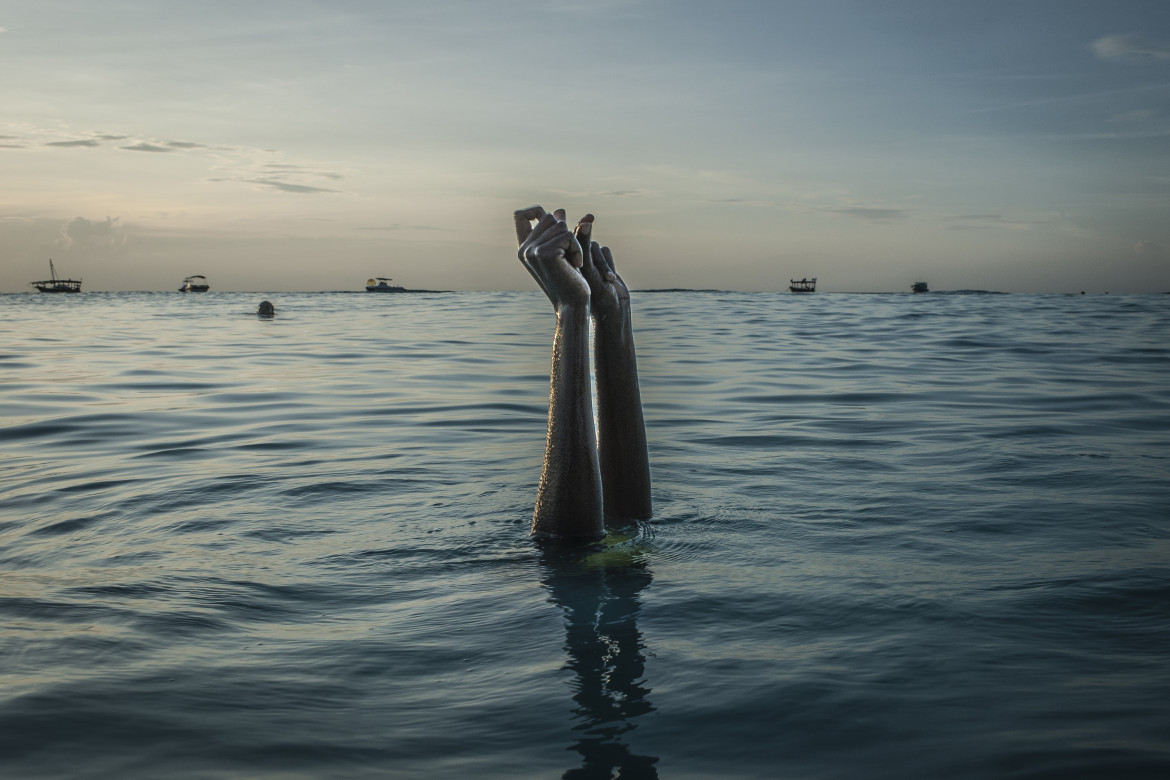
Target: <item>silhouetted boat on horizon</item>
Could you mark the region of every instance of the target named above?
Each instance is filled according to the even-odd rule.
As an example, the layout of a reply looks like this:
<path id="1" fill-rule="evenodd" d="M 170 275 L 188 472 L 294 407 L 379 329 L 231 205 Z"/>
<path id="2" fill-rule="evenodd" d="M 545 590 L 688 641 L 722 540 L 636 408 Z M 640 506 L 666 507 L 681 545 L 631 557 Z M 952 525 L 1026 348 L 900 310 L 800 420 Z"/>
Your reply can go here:
<path id="1" fill-rule="evenodd" d="M 82 280 L 60 279 L 56 276 L 54 264 L 50 258 L 50 262 L 51 280 L 36 281 L 31 283 L 39 292 L 46 293 L 77 293 L 81 291 Z"/>
<path id="2" fill-rule="evenodd" d="M 183 284 L 178 290 L 180 292 L 205 292 L 209 291 L 210 286 L 206 281 L 206 277 L 202 275 L 193 275 L 184 279 Z M 201 281 L 193 281 L 195 280 L 203 280 Z"/>
<path id="3" fill-rule="evenodd" d="M 924 293 L 929 292 L 928 284 L 924 281 L 913 282 L 911 286 L 912 292 L 917 293 Z"/>
<path id="4" fill-rule="evenodd" d="M 387 277 L 375 277 L 367 280 L 365 288 L 367 292 L 384 293 L 388 293 L 407 292 L 406 288 L 399 286 L 392 286 L 387 283 L 393 280 Z"/>
<path id="5" fill-rule="evenodd" d="M 790 284 L 789 291 L 795 293 L 814 293 L 817 279 L 815 277 L 811 279 L 805 278 L 798 280 L 790 279 Z"/>

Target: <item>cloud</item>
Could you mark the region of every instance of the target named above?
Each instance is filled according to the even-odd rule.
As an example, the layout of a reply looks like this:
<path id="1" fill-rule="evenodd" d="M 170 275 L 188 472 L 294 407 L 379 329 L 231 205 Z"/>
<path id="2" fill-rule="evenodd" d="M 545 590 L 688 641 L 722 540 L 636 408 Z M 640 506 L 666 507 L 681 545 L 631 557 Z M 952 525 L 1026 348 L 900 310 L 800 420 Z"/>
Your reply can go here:
<path id="1" fill-rule="evenodd" d="M 1134 110 L 1115 115 L 1107 121 L 1112 122 L 1125 123 L 1132 122 L 1139 122 L 1155 118 L 1159 113 L 1150 109 L 1141 109 L 1139 110 Z"/>
<path id="2" fill-rule="evenodd" d="M 45 146 L 66 147 L 97 147 L 101 145 L 97 140 L 89 139 L 85 139 L 81 140 L 62 141 L 52 142 L 47 142 Z"/>
<path id="3" fill-rule="evenodd" d="M 1091 43 L 1090 48 L 1099 59 L 1106 60 L 1138 61 L 1149 60 L 1170 60 L 1170 43 L 1147 41 L 1136 36 L 1115 34 L 1102 37 Z"/>
<path id="4" fill-rule="evenodd" d="M 947 230 L 984 230 L 997 228 L 1020 229 L 1028 225 L 1047 224 L 1053 220 L 1047 219 L 1026 219 L 1010 218 L 999 214 L 987 213 L 957 215 L 943 218 Z"/>
<path id="5" fill-rule="evenodd" d="M 73 131 L 63 128 L 32 128 L 20 135 L 0 135 L 0 149 L 19 149 L 42 144 L 58 148 L 97 147 L 156 154 L 174 154 L 207 160 L 210 175 L 202 181 L 225 182 L 262 187 L 295 194 L 339 193 L 344 190 L 318 185 L 347 179 L 346 172 L 338 170 L 335 166 L 309 161 L 285 161 L 279 150 L 226 145 L 213 145 L 182 139 L 169 140 L 132 133 L 128 134 L 97 131 Z M 45 137 L 61 139 L 45 142 Z M 9 130 L 8 126 L 0 125 L 0 129 Z"/>
<path id="6" fill-rule="evenodd" d="M 163 153 L 173 152 L 175 150 L 169 147 L 159 146 L 141 141 L 140 143 L 128 146 L 119 147 L 124 150 L 148 152 Z"/>
<path id="7" fill-rule="evenodd" d="M 323 193 L 337 193 L 338 190 L 295 184 L 269 178 L 270 179 L 249 179 L 250 182 L 292 193 L 302 194 Z"/>
<path id="8" fill-rule="evenodd" d="M 125 237 L 118 222 L 120 218 L 112 218 L 108 217 L 103 221 L 92 221 L 82 217 L 78 217 L 61 227 L 58 243 L 61 247 L 68 247 L 77 244 L 92 246 L 117 247 L 125 243 Z"/>
<path id="9" fill-rule="evenodd" d="M 315 169 L 307 166 L 288 164 L 271 163 L 261 166 L 263 170 L 272 172 L 279 177 L 288 174 L 299 174 L 339 180 L 344 178 L 344 176 L 335 172 L 321 171 Z"/>

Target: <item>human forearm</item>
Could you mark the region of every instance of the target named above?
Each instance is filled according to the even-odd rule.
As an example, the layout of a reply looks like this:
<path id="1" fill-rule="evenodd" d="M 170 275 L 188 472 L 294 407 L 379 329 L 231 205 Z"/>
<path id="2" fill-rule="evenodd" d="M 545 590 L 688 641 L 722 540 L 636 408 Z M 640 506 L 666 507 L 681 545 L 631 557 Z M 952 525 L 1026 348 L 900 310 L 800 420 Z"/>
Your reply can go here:
<path id="1" fill-rule="evenodd" d="M 550 395 L 545 458 L 533 518 L 532 531 L 536 536 L 598 538 L 604 535 L 602 504 L 602 483 L 596 446 L 589 380 L 587 303 L 583 305 L 565 305 L 558 307 L 550 376 Z"/>
<path id="2" fill-rule="evenodd" d="M 604 510 L 607 521 L 620 522 L 651 517 L 652 511 L 649 464 L 630 311 L 628 305 L 610 313 L 594 317 L 594 364 L 598 398 L 598 446 L 601 478 L 604 491 Z"/>

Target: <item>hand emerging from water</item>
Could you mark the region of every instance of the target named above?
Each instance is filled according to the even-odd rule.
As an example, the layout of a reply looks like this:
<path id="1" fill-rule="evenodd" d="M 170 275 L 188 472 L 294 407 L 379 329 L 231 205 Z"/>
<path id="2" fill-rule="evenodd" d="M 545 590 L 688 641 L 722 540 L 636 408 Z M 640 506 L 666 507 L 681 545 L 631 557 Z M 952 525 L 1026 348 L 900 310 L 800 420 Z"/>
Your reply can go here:
<path id="1" fill-rule="evenodd" d="M 588 333 L 590 288 L 581 272 L 584 257 L 577 240 L 566 226 L 563 210 L 548 214 L 538 205 L 514 213 L 519 258 L 552 303 L 556 314 L 551 366 L 548 424 L 544 462 L 533 515 L 532 534 L 545 538 L 600 539 L 604 534 L 603 498 L 590 386 Z"/>
<path id="2" fill-rule="evenodd" d="M 587 214 L 570 233 L 563 209 L 550 214 L 535 206 L 514 212 L 519 258 L 552 303 L 557 315 L 550 375 L 550 400 L 545 456 L 533 519 L 532 533 L 539 537 L 596 539 L 604 534 L 604 521 L 623 523 L 651 516 L 650 476 L 633 338 L 629 290 L 616 272 L 611 251 L 590 240 L 594 216 Z M 590 314 L 593 320 L 593 354 L 598 401 L 596 430 L 591 402 L 588 339 Z"/>
<path id="3" fill-rule="evenodd" d="M 616 271 L 611 251 L 591 239 L 593 216 L 588 214 L 576 227 L 575 235 L 587 254 L 581 271 L 591 290 L 590 307 L 594 327 L 593 356 L 598 409 L 597 419 L 599 456 L 604 495 L 604 510 L 607 521 L 617 524 L 650 517 L 652 512 L 650 473 L 635 354 L 629 289 Z"/>
<path id="4" fill-rule="evenodd" d="M 613 314 L 629 311 L 630 295 L 627 287 L 616 271 L 612 254 L 609 248 L 591 240 L 591 231 L 594 218 L 592 214 L 587 214 L 578 224 L 574 232 L 580 246 L 587 256 L 580 271 L 588 283 L 591 294 L 591 313 L 594 318 L 604 319 Z"/>
<path id="5" fill-rule="evenodd" d="M 519 258 L 558 311 L 565 305 L 584 305 L 590 300 L 590 285 L 582 274 L 584 260 L 581 245 L 565 224 L 565 212 L 561 209 L 549 215 L 540 205 L 516 211 L 514 216 L 519 247 L 518 254 Z"/>

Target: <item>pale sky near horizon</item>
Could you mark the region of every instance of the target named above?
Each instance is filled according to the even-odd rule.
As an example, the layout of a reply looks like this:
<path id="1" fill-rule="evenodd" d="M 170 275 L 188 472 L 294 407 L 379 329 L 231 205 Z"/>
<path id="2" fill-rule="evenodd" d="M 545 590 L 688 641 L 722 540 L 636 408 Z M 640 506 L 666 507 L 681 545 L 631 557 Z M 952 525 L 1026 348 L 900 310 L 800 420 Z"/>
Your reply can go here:
<path id="1" fill-rule="evenodd" d="M 1170 2 L 941 2 L 566 0 L 537 3 L 508 0 L 300 0 L 224 2 L 10 0 L 0 13 L 0 292 L 28 291 L 53 259 L 61 275 L 85 279 L 85 290 L 173 290 L 189 274 L 207 274 L 214 290 L 357 290 L 369 276 L 390 276 L 408 288 L 536 290 L 515 256 L 512 210 L 537 203 L 596 215 L 595 237 L 610 245 L 629 286 L 785 290 L 789 277 L 817 276 L 824 291 L 903 291 L 920 278 L 937 290 L 1164 292 L 1170 282 Z"/>

